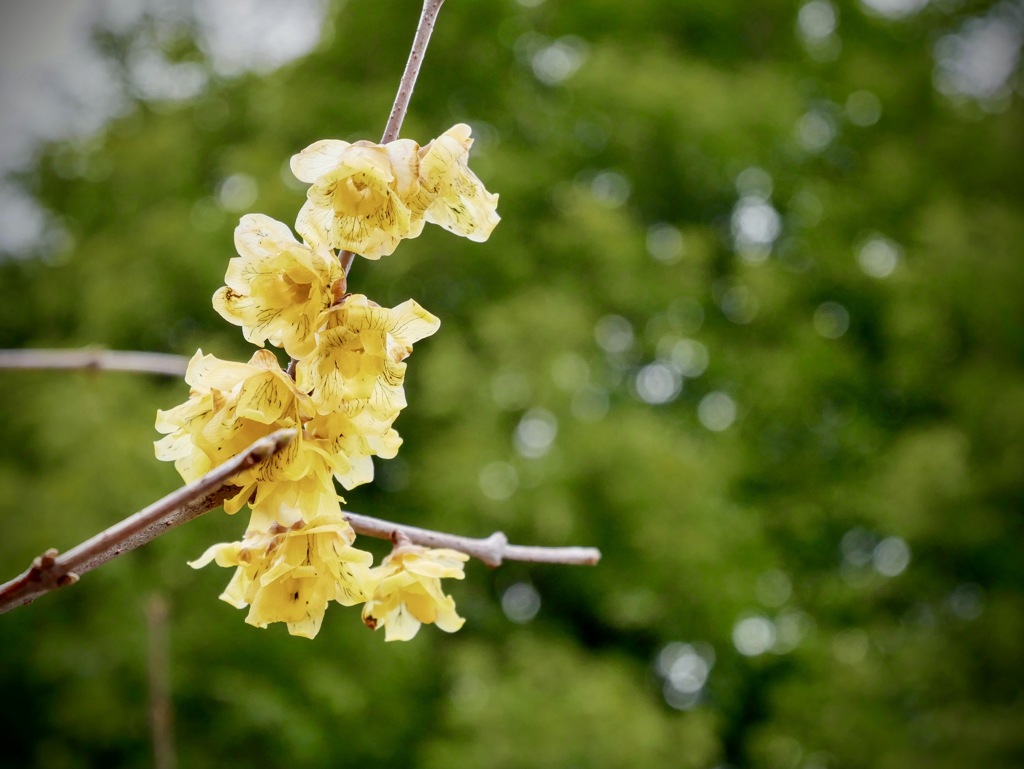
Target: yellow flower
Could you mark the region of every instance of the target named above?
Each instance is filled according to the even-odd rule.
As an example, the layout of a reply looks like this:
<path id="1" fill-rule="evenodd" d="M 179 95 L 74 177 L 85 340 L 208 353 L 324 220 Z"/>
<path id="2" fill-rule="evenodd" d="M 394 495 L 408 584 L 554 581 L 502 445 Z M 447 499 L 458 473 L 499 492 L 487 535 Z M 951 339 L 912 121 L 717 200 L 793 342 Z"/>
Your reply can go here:
<path id="1" fill-rule="evenodd" d="M 281 368 L 274 354 L 267 350 L 258 350 L 247 363 L 224 361 L 198 351 L 189 363 L 185 379 L 191 387 L 189 400 L 167 411 L 157 411 L 156 429 L 166 436 L 155 443 L 156 457 L 162 460 L 172 460 L 184 480 L 190 483 L 245 449 L 255 440 L 281 428 L 298 427 L 315 413 L 307 396 L 297 390 L 293 381 Z M 239 474 L 233 481 L 244 489 L 224 506 L 227 512 L 236 512 L 250 495 L 256 482 L 280 479 L 295 479 L 308 473 L 313 454 L 303 450 L 301 436 L 267 462 Z"/>
<path id="2" fill-rule="evenodd" d="M 453 598 L 443 593 L 440 582 L 442 578 L 464 579 L 463 563 L 469 558 L 464 553 L 447 549 L 431 549 L 410 544 L 406 541 L 398 544 L 379 566 L 372 570 L 377 581 L 372 595 L 363 608 L 363 622 L 372 629 L 385 628 L 385 641 L 409 640 L 417 634 L 421 624 L 435 624 L 449 634 L 460 629 L 465 620 L 457 614 Z"/>
<path id="3" fill-rule="evenodd" d="M 371 457 L 376 456 L 385 459 L 395 458 L 402 441 L 396 430 L 387 426 L 383 427 L 365 412 L 354 419 L 339 412 L 318 416 L 306 423 L 306 445 L 320 454 L 338 480 L 348 490 L 373 480 L 374 470 Z"/>
<path id="4" fill-rule="evenodd" d="M 366 411 L 368 421 L 362 425 L 362 430 L 371 430 L 371 421 L 379 423 L 379 432 L 386 431 L 406 403 L 403 385 L 406 366 L 404 360 L 411 352 L 414 343 L 434 333 L 441 322 L 411 299 L 392 309 L 380 307 L 362 295 L 351 295 L 322 315 L 326 327 L 320 332 L 317 350 L 297 364 L 296 379 L 299 389 L 309 394 L 319 414 L 341 412 L 353 420 Z"/>
<path id="5" fill-rule="evenodd" d="M 260 214 L 250 214 L 243 217 L 235 231 L 235 246 L 240 256 L 230 260 L 223 287 L 214 294 L 213 307 L 229 322 L 241 326 L 246 340 L 261 347 L 267 341 L 278 347 L 283 347 L 292 358 L 300 358 L 310 353 L 315 345 L 315 324 L 319 314 L 333 303 L 332 287 L 344 274 L 334 253 L 323 247 L 314 249 L 297 242 L 286 225 Z"/>
<path id="6" fill-rule="evenodd" d="M 275 525 L 291 526 L 301 522 L 340 512 L 340 502 L 345 501 L 337 494 L 332 478 L 332 466 L 318 449 L 301 437 L 303 445 L 297 457 L 271 480 L 250 482 L 242 499 L 251 499 L 249 503 L 252 511 L 249 529 L 268 530 Z M 253 486 L 256 493 L 252 497 Z"/>
<path id="7" fill-rule="evenodd" d="M 312 185 L 307 192 L 307 200 L 298 213 L 295 229 L 312 245 L 325 244 L 338 249 L 346 249 L 372 259 L 392 253 L 403 238 L 416 237 L 422 232 L 423 220 L 410 212 L 408 201 L 418 190 L 418 144 L 409 140 L 398 140 L 382 146 L 362 140 L 353 144 L 337 140 L 317 141 L 291 158 L 291 169 L 297 178 Z"/>
<path id="8" fill-rule="evenodd" d="M 420 191 L 410 204 L 413 211 L 422 214 L 426 221 L 437 224 L 453 233 L 478 242 L 485 241 L 500 219 L 496 212 L 498 196 L 487 191 L 478 178 L 468 167 L 468 155 L 472 143 L 470 126 L 458 123 L 420 150 L 419 178 Z"/>
<path id="9" fill-rule="evenodd" d="M 392 253 L 402 239 L 419 236 L 425 221 L 435 223 L 456 234 L 478 241 L 485 241 L 500 219 L 496 212 L 498 196 L 487 191 L 468 165 L 468 155 L 472 142 L 470 126 L 458 123 L 425 147 L 405 138 L 381 145 L 362 140 L 353 144 L 337 140 L 318 141 L 291 158 L 291 169 L 297 178 L 311 185 L 295 226 L 309 244 L 326 244 L 374 259 Z"/>
<path id="10" fill-rule="evenodd" d="M 355 535 L 349 523 L 340 513 L 318 516 L 306 524 L 297 524 L 291 528 L 274 525 L 269 531 L 249 530 L 241 542 L 216 544 L 189 566 L 200 568 L 213 561 L 224 567 L 237 567 L 234 575 L 220 598 L 236 608 L 250 607 L 245 622 L 263 628 L 273 622 L 286 622 L 290 634 L 311 638 L 317 636 L 328 602 L 333 600 L 347 606 L 363 602 L 373 590 L 372 555 L 352 546 Z"/>

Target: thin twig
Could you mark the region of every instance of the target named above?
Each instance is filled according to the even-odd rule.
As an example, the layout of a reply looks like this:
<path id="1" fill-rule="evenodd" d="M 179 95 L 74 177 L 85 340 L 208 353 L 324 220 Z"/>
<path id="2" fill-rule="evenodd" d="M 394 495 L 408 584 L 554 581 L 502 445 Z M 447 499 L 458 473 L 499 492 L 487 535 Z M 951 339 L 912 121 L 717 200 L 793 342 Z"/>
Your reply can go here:
<path id="1" fill-rule="evenodd" d="M 385 144 L 398 139 L 434 27 L 436 19 L 444 0 L 425 0 L 408 59 L 405 66 L 393 106 L 380 143 Z M 344 274 L 348 276 L 354 260 L 354 252 L 343 250 L 337 254 Z"/>
<path id="2" fill-rule="evenodd" d="M 0 350 L 0 369 L 45 369 L 122 371 L 140 373 L 148 373 L 179 377 L 184 375 L 189 361 L 188 357 L 162 353 L 135 351 L 119 351 L 88 347 L 77 349 L 10 349 Z"/>
<path id="3" fill-rule="evenodd" d="M 173 711 L 171 697 L 170 655 L 169 651 L 168 608 L 167 600 L 157 592 L 150 597 L 146 607 L 148 638 L 149 712 L 155 769 L 175 769 L 176 759 L 173 731 Z"/>
<path id="4" fill-rule="evenodd" d="M 256 441 L 247 449 L 192 483 L 181 488 L 62 554 L 51 548 L 35 559 L 30 567 L 19 576 L 0 586 L 0 613 L 31 602 L 46 592 L 76 582 L 81 575 L 124 553 L 143 545 L 170 529 L 215 508 L 231 495 L 231 487 L 225 487 L 225 483 L 241 471 L 268 459 L 289 444 L 295 436 L 295 430 L 284 429 Z"/>
<path id="5" fill-rule="evenodd" d="M 586 547 L 550 547 L 510 545 L 504 532 L 496 532 L 485 538 L 470 538 L 387 521 L 346 511 L 344 515 L 358 534 L 383 539 L 392 539 L 395 533 L 401 533 L 413 543 L 424 546 L 454 549 L 476 558 L 492 568 L 500 566 L 504 560 L 573 565 L 596 565 L 602 556 L 598 549 Z"/>
<path id="6" fill-rule="evenodd" d="M 347 250 L 341 250 L 338 255 L 339 261 L 344 275 L 347 277 L 351 269 L 354 259 L 355 254 L 351 251 Z"/>
<path id="7" fill-rule="evenodd" d="M 411 49 L 381 143 L 388 143 L 398 138 L 409 104 L 438 13 L 445 0 L 425 0 Z"/>

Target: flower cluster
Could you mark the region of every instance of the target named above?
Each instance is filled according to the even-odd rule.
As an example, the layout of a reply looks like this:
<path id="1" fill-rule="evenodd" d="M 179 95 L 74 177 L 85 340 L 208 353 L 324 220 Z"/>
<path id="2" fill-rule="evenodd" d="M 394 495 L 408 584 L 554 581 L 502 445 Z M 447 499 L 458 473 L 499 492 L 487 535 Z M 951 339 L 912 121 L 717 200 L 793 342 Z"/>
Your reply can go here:
<path id="1" fill-rule="evenodd" d="M 239 608 L 250 607 L 245 621 L 259 627 L 284 621 L 290 633 L 311 638 L 318 634 L 328 603 L 364 604 L 363 619 L 370 628 L 385 627 L 385 640 L 409 640 L 425 622 L 452 633 L 464 623 L 440 585 L 441 578 L 462 578 L 465 555 L 451 550 L 417 547 L 402 538 L 379 566 L 373 567 L 371 554 L 354 546 L 355 532 L 342 512 L 335 482 L 348 490 L 373 480 L 373 458 L 394 458 L 402 440 L 392 425 L 405 405 L 404 376 L 413 344 L 437 331 L 440 321 L 411 299 L 391 309 L 347 291 L 347 278 L 336 250 L 346 250 L 374 260 L 393 252 L 402 239 L 418 236 L 427 221 L 474 240 L 485 241 L 498 221 L 496 196 L 486 191 L 466 163 L 472 141 L 469 127 L 460 123 L 424 147 L 406 139 L 383 144 L 329 140 L 314 143 L 291 159 L 294 174 L 311 185 L 295 224 L 301 243 L 287 225 L 260 214 L 244 215 L 235 231 L 236 257 L 230 260 L 223 287 L 214 294 L 213 307 L 228 321 L 241 327 L 246 340 L 262 348 L 267 344 L 283 349 L 293 361 L 286 371 L 271 350 L 258 349 L 246 364 L 196 352 L 184 377 L 191 389 L 188 401 L 157 415 L 156 457 L 172 462 L 188 483 L 246 449 L 255 440 L 284 427 L 296 430 L 296 438 L 273 458 L 234 477 L 238 492 L 223 505 L 229 514 L 249 505 L 252 514 L 242 541 L 214 545 L 190 565 L 197 568 L 212 562 L 237 570 L 220 598 Z"/>

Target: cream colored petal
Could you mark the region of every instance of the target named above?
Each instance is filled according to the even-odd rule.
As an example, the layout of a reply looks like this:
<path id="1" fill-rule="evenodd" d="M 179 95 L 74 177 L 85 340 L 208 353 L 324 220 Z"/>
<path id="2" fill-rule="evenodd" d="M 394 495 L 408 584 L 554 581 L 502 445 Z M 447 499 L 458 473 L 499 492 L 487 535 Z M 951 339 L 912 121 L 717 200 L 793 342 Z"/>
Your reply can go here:
<path id="1" fill-rule="evenodd" d="M 447 578 L 464 579 L 463 565 L 468 559 L 468 555 L 454 550 L 446 549 L 428 549 L 418 554 L 413 554 L 404 560 L 404 566 L 411 573 L 434 579 Z"/>
<path id="2" fill-rule="evenodd" d="M 186 483 L 190 483 L 200 478 L 212 470 L 214 466 L 208 457 L 203 453 L 199 451 L 195 451 L 188 455 L 180 458 L 175 461 L 175 468 L 179 474 Z"/>
<path id="3" fill-rule="evenodd" d="M 354 173 L 365 173 L 389 186 L 396 178 L 395 171 L 390 154 L 387 147 L 365 141 L 361 141 L 353 144 L 350 152 L 346 155 L 343 167 Z"/>
<path id="4" fill-rule="evenodd" d="M 437 605 L 437 616 L 434 624 L 444 632 L 452 633 L 458 631 L 465 624 L 465 619 L 457 614 L 454 599 L 448 595 L 445 601 Z"/>
<path id="5" fill-rule="evenodd" d="M 421 151 L 420 176 L 422 191 L 411 205 L 415 211 L 422 210 L 425 219 L 461 236 L 480 242 L 486 240 L 500 219 L 496 212 L 498 196 L 488 192 L 477 177 L 468 167 L 468 153 L 472 142 L 469 125 L 459 123 L 444 133 Z"/>
<path id="6" fill-rule="evenodd" d="M 397 605 L 383 620 L 386 642 L 395 641 L 408 641 L 415 637 L 422 624 L 413 616 L 403 601 Z"/>
<path id="7" fill-rule="evenodd" d="M 354 563 L 339 564 L 336 584 L 337 588 L 333 600 L 344 606 L 353 606 L 364 602 L 372 595 L 376 585 L 371 570 L 362 564 Z M 348 548 L 352 551 L 356 548 Z"/>
<path id="8" fill-rule="evenodd" d="M 337 167 L 351 145 L 347 142 L 336 140 L 320 140 L 310 145 L 292 157 L 290 161 L 290 166 L 293 174 L 301 181 L 311 184 Z"/>
<path id="9" fill-rule="evenodd" d="M 251 579 L 244 567 L 238 567 L 225 589 L 218 598 L 238 609 L 245 608 L 248 604 L 247 595 L 252 584 Z"/>
<path id="10" fill-rule="evenodd" d="M 194 445 L 189 436 L 185 432 L 177 431 L 155 442 L 154 443 L 156 458 L 163 461 L 171 461 L 183 458 L 190 455 L 194 450 Z"/>
<path id="11" fill-rule="evenodd" d="M 243 485 L 237 494 L 223 503 L 223 508 L 225 513 L 233 515 L 239 511 L 249 500 L 256 486 L 252 481 Z"/>
<path id="12" fill-rule="evenodd" d="M 496 211 L 499 196 L 486 191 L 477 177 L 469 169 L 464 169 L 457 179 L 454 189 L 446 191 L 435 199 L 427 209 L 424 215 L 426 221 L 437 224 L 447 230 L 476 242 L 485 242 L 501 219 Z"/>
<path id="13" fill-rule="evenodd" d="M 416 142 L 406 139 L 400 139 L 386 145 L 387 155 L 393 169 L 395 191 L 403 198 L 409 198 L 417 193 L 419 188 L 419 146 Z"/>
<path id="14" fill-rule="evenodd" d="M 263 214 L 247 214 L 241 218 L 234 232 L 234 243 L 237 253 L 245 260 L 260 260 L 274 256 L 280 252 L 299 245 L 293 234 L 287 225 Z"/>
<path id="15" fill-rule="evenodd" d="M 218 565 L 230 565 L 228 564 L 220 564 L 218 557 L 224 549 L 231 546 L 225 543 L 218 543 L 207 548 L 200 557 L 192 561 L 188 561 L 187 565 L 194 569 L 199 569 L 218 559 Z M 238 545 L 237 542 L 232 544 Z"/>
<path id="16" fill-rule="evenodd" d="M 237 384 L 253 373 L 247 364 L 222 360 L 211 354 L 203 355 L 200 349 L 189 362 L 185 376 L 185 381 L 192 387 L 201 392 L 208 392 L 214 389 L 225 391 L 230 390 Z"/>
<path id="17" fill-rule="evenodd" d="M 408 208 L 393 195 L 388 195 L 386 200 L 365 215 L 343 216 L 335 215 L 331 232 L 330 242 L 336 248 L 349 250 L 371 260 L 375 260 L 394 252 L 401 240 L 410 234 L 410 214 Z"/>
<path id="18" fill-rule="evenodd" d="M 437 602 L 430 596 L 414 588 L 402 592 L 402 596 L 408 610 L 418 621 L 424 624 L 431 624 L 437 619 Z"/>
<path id="19" fill-rule="evenodd" d="M 351 490 L 360 485 L 371 482 L 374 476 L 374 470 L 372 459 L 367 455 L 361 456 L 349 456 L 349 471 L 344 474 L 337 474 L 335 476 L 345 489 Z"/>
<path id="20" fill-rule="evenodd" d="M 393 337 L 401 344 L 409 346 L 435 333 L 440 328 L 440 320 L 413 300 L 410 299 L 390 310 L 389 330 Z"/>
<path id="21" fill-rule="evenodd" d="M 382 459 L 391 459 L 395 457 L 403 441 L 395 429 L 390 429 L 382 436 L 368 436 L 367 440 L 373 450 L 374 454 Z"/>
<path id="22" fill-rule="evenodd" d="M 215 293 L 212 300 L 213 309 L 230 323 L 242 327 L 244 338 L 250 343 L 262 347 L 268 336 L 267 329 L 268 324 L 276 319 L 276 315 L 265 319 L 261 323 L 259 319 L 260 306 L 252 297 L 238 293 L 229 287 L 223 286 Z"/>

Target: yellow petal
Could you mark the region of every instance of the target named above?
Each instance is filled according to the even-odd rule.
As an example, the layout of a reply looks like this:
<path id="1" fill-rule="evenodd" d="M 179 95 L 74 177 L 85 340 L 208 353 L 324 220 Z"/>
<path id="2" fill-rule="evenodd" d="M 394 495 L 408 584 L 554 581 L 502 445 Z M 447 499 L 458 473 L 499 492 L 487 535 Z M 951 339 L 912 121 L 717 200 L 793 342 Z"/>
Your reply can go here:
<path id="1" fill-rule="evenodd" d="M 385 637 L 385 642 L 398 641 L 408 641 L 416 636 L 421 626 L 421 622 L 414 617 L 403 601 L 397 605 L 384 619 Z"/>
<path id="2" fill-rule="evenodd" d="M 338 140 L 321 140 L 312 144 L 291 158 L 290 166 L 293 173 L 300 181 L 311 183 L 335 168 L 351 145 L 347 142 Z"/>
<path id="3" fill-rule="evenodd" d="M 418 149 L 414 143 L 402 140 L 386 147 L 360 141 L 342 148 L 340 144 L 317 143 L 293 158 L 293 170 L 311 185 L 296 221 L 296 229 L 311 245 L 326 244 L 334 248 L 346 249 L 373 260 L 392 253 L 402 239 L 418 235 L 422 229 L 421 217 L 412 215 L 407 202 L 418 190 Z"/>
<path id="4" fill-rule="evenodd" d="M 476 175 L 468 168 L 468 154 L 472 143 L 470 126 L 458 123 L 421 150 L 420 177 L 422 191 L 411 205 L 414 211 L 422 209 L 424 218 L 454 233 L 479 242 L 485 241 L 500 220 L 496 211 L 498 196 L 487 191 Z"/>
<path id="5" fill-rule="evenodd" d="M 235 231 L 235 245 L 240 257 L 231 258 L 225 277 L 226 284 L 213 295 L 213 306 L 226 320 L 242 327 L 246 340 L 261 347 L 267 342 L 284 349 L 293 357 L 301 357 L 310 353 L 315 344 L 314 334 L 317 318 L 333 301 L 331 285 L 342 276 L 340 264 L 326 249 L 311 248 L 297 242 L 287 226 L 263 215 L 251 214 L 243 217 Z"/>

